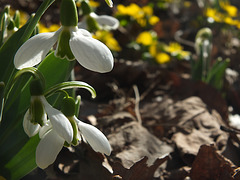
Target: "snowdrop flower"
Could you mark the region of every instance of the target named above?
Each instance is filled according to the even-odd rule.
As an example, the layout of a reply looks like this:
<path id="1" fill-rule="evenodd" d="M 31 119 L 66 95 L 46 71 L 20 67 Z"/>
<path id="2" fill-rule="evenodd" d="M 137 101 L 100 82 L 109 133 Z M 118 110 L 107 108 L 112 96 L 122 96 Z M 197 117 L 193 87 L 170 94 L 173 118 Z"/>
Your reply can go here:
<path id="1" fill-rule="evenodd" d="M 42 113 L 41 109 L 40 112 L 41 113 L 29 111 L 35 108 L 30 108 L 26 113 L 24 117 L 23 124 L 24 129 L 27 135 L 31 137 L 38 133 L 41 139 L 37 147 L 36 154 L 36 163 L 39 167 L 43 169 L 47 167 L 54 162 L 58 154 L 63 146 L 65 141 L 70 144 L 71 144 L 73 137 L 73 129 L 71 124 L 64 114 L 58 110 L 54 108 L 49 104 L 44 96 L 31 96 L 31 106 L 35 102 L 43 105 L 45 111 Z M 39 114 L 43 117 L 43 122 L 32 122 L 37 120 L 35 119 L 30 119 L 33 117 L 40 116 L 34 114 Z M 49 121 L 45 120 L 48 115 Z M 38 105 L 34 107 L 39 107 Z M 39 108 L 35 110 L 36 112 Z"/>
<path id="2" fill-rule="evenodd" d="M 58 154 L 62 148 L 65 142 L 71 144 L 73 137 L 73 128 L 70 122 L 66 116 L 60 111 L 52 107 L 47 101 L 44 95 L 43 96 L 44 90 L 44 84 L 42 80 L 35 78 L 30 83 L 30 88 L 31 100 L 30 107 L 25 114 L 23 122 L 23 126 L 24 130 L 30 138 L 38 133 L 41 139 L 37 147 L 36 154 L 36 164 L 41 168 L 45 168 L 54 162 Z"/>
<path id="3" fill-rule="evenodd" d="M 66 117 L 68 118 L 72 125 L 74 130 L 74 134 L 73 141 L 80 139 L 78 137 L 79 133 L 82 135 L 84 139 L 85 140 L 86 140 L 93 149 L 94 151 L 106 154 L 106 155 L 110 155 L 111 151 L 111 147 L 107 139 L 103 133 L 95 127 L 89 124 L 83 122 L 78 119 L 77 118 L 74 114 L 75 114 L 75 102 L 73 98 L 71 97 L 65 97 L 62 103 L 62 110 L 61 110 Z"/>
<path id="4" fill-rule="evenodd" d="M 92 148 L 94 151 L 106 154 L 106 155 L 110 155 L 111 153 L 111 147 L 107 139 L 103 133 L 95 127 L 89 124 L 83 122 L 76 118 L 76 116 L 71 116 L 73 117 L 68 117 L 68 119 L 71 119 L 75 121 L 78 126 L 80 133 L 89 144 Z"/>
<path id="5" fill-rule="evenodd" d="M 92 12 L 90 14 L 84 17 L 82 21 L 78 24 L 78 27 L 83 29 L 87 29 L 89 28 L 89 24 L 88 23 L 90 18 L 91 18 L 96 21 L 99 28 L 99 29 L 108 30 L 114 30 L 118 28 L 119 27 L 119 23 L 118 19 L 115 18 L 111 16 L 105 15 L 97 15 L 96 13 Z"/>
<path id="6" fill-rule="evenodd" d="M 78 29 L 77 25 L 78 21 L 76 6 L 74 0 L 62 0 L 61 5 L 60 14 L 60 18 L 62 26 L 60 29 L 55 32 L 43 33 L 34 36 L 24 43 L 18 50 L 14 58 L 14 64 L 17 69 L 20 69 L 28 67 L 32 67 L 40 63 L 45 57 L 54 44 L 57 42 L 57 48 L 55 52 L 55 56 L 62 58 L 67 58 L 68 60 L 72 60 L 76 59 L 82 66 L 90 70 L 102 73 L 111 71 L 113 67 L 113 57 L 111 52 L 106 45 L 99 41 L 93 38 L 91 34 L 87 31 L 83 29 Z"/>

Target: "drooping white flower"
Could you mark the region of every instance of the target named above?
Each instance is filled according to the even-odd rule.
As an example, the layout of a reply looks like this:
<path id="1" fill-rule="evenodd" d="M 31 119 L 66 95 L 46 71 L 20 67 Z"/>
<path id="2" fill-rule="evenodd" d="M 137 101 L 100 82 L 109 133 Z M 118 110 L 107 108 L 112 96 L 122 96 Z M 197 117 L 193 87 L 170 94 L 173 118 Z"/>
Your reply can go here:
<path id="1" fill-rule="evenodd" d="M 96 13 L 92 12 L 90 14 L 84 17 L 82 21 L 78 24 L 78 27 L 84 29 L 88 29 L 88 25 L 87 20 L 88 18 L 92 18 L 96 20 L 97 24 L 98 24 L 100 29 L 107 30 L 114 30 L 118 28 L 119 27 L 119 23 L 118 19 L 115 18 L 111 16 L 105 15 L 97 15 Z"/>
<path id="2" fill-rule="evenodd" d="M 111 147 L 105 135 L 99 130 L 95 127 L 89 124 L 83 122 L 77 119 L 76 116 L 68 117 L 69 118 L 73 118 L 74 120 L 77 124 L 80 131 L 80 133 L 93 149 L 94 151 L 106 154 L 106 155 L 110 155 L 111 153 Z"/>
<path id="3" fill-rule="evenodd" d="M 43 169 L 47 167 L 54 162 L 58 154 L 62 148 L 64 144 L 65 141 L 70 144 L 71 144 L 73 137 L 73 130 L 71 124 L 67 118 L 63 113 L 56 109 L 51 106 L 47 101 L 44 96 L 33 96 L 31 97 L 36 99 L 34 100 L 39 100 L 43 105 L 47 115 L 49 119 L 49 121 L 44 122 L 43 126 L 39 126 L 41 125 L 35 123 L 35 124 L 30 121 L 31 113 L 30 115 L 29 109 L 26 113 L 24 117 L 23 124 L 24 129 L 27 135 L 31 137 L 32 136 L 36 135 L 38 132 L 41 139 L 37 147 L 36 154 L 36 163 L 39 167 Z"/>
<path id="4" fill-rule="evenodd" d="M 64 139 L 69 143 L 71 143 L 73 136 L 73 132 L 72 127 L 69 121 L 64 114 L 60 111 L 54 108 L 49 104 L 44 96 L 32 96 L 31 98 L 39 101 L 43 104 L 44 108 L 46 114 L 43 114 L 43 116 L 46 116 L 47 113 L 48 118 L 50 121 L 52 125 L 52 128 Z M 23 122 L 24 129 L 27 135 L 31 136 L 29 137 L 33 136 L 39 132 L 40 128 L 41 127 L 36 124 L 38 123 L 31 123 L 29 116 L 31 116 L 29 113 L 29 109 L 25 114 Z M 45 122 L 44 122 L 43 126 L 47 123 Z"/>
<path id="5" fill-rule="evenodd" d="M 24 43 L 18 50 L 14 58 L 14 64 L 17 69 L 32 67 L 40 63 L 45 57 L 54 44 L 58 41 L 58 45 L 54 55 L 59 56 L 62 58 L 67 58 L 70 60 L 76 59 L 82 66 L 90 70 L 102 73 L 111 71 L 113 67 L 113 57 L 111 52 L 106 45 L 99 41 L 93 38 L 91 34 L 87 31 L 83 29 L 78 29 L 77 26 L 63 26 L 55 32 L 44 33 L 38 34 L 34 36 Z"/>

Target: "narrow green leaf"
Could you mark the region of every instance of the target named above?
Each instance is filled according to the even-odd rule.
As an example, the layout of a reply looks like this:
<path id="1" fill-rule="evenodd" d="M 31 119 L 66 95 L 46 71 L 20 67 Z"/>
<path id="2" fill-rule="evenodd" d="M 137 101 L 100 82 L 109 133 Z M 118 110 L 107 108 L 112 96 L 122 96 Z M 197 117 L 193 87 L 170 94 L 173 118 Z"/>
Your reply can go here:
<path id="1" fill-rule="evenodd" d="M 5 168 L 9 170 L 8 172 L 10 177 L 8 179 L 15 180 L 22 178 L 25 174 L 27 174 L 32 171 L 36 167 L 35 156 L 36 147 L 39 141 L 40 140 L 38 135 L 35 135 L 37 136 L 32 137 L 23 147 L 12 159 L 12 160 L 7 163 L 5 167 Z"/>

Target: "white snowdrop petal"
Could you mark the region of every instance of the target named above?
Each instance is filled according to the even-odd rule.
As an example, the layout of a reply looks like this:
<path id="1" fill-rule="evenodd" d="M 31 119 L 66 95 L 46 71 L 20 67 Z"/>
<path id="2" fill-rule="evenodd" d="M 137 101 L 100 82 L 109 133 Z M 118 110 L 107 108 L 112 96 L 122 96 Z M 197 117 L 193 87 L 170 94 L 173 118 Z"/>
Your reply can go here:
<path id="1" fill-rule="evenodd" d="M 58 38 L 59 31 L 55 31 L 57 32 L 43 33 L 41 33 L 34 36 L 25 42 L 18 50 L 14 58 L 14 64 L 17 69 L 21 69 L 29 67 L 32 67 L 40 63 L 45 57 L 51 48 L 56 42 Z"/>
<path id="2" fill-rule="evenodd" d="M 43 169 L 47 168 L 47 167 L 55 161 L 57 156 L 61 150 L 65 141 L 64 139 L 59 136 L 58 135 L 54 130 L 51 130 L 45 135 L 43 139 L 41 139 L 37 147 L 36 152 L 36 162 L 37 166 Z"/>
<path id="3" fill-rule="evenodd" d="M 109 16 L 105 15 L 101 15 L 99 16 L 95 16 L 96 21 L 98 22 L 101 27 L 102 25 L 103 30 L 105 28 L 109 30 L 114 30 L 118 28 L 119 26 L 119 22 L 116 18 Z"/>
<path id="4" fill-rule="evenodd" d="M 44 126 L 40 128 L 39 132 L 39 136 L 41 140 L 52 128 L 51 122 L 49 121 L 47 121 L 47 122 Z"/>
<path id="5" fill-rule="evenodd" d="M 29 109 L 28 109 L 24 116 L 23 123 L 23 127 L 26 134 L 30 137 L 34 136 L 35 135 L 39 132 L 40 126 L 39 124 L 35 124 L 31 123 L 30 118 L 31 118 L 30 116 Z"/>
<path id="6" fill-rule="evenodd" d="M 77 29 L 77 30 L 72 32 L 76 33 L 75 36 L 77 33 L 77 36 L 82 36 L 82 35 L 86 37 L 91 37 L 92 39 L 92 36 L 90 32 L 85 29 Z"/>
<path id="7" fill-rule="evenodd" d="M 77 123 L 81 133 L 85 139 L 90 145 L 93 149 L 94 151 L 104 153 L 107 155 L 110 155 L 111 151 L 111 147 L 107 139 L 103 133 L 95 127 L 89 124 L 83 122 L 79 120 L 75 117 L 75 120 Z"/>
<path id="8" fill-rule="evenodd" d="M 41 98 L 41 99 L 45 107 L 45 111 L 46 111 L 49 118 L 51 122 L 52 126 L 52 127 L 58 134 L 60 136 L 66 140 L 70 145 L 73 138 L 73 130 L 71 124 L 67 118 L 63 113 L 56 109 L 51 106 L 47 101 L 43 95 Z"/>
<path id="9" fill-rule="evenodd" d="M 113 57 L 111 52 L 106 45 L 99 41 L 91 37 L 79 34 L 82 32 L 77 31 L 79 32 L 72 32 L 72 33 L 69 44 L 73 54 L 78 62 L 84 67 L 90 70 L 102 73 L 111 71 L 113 67 Z"/>

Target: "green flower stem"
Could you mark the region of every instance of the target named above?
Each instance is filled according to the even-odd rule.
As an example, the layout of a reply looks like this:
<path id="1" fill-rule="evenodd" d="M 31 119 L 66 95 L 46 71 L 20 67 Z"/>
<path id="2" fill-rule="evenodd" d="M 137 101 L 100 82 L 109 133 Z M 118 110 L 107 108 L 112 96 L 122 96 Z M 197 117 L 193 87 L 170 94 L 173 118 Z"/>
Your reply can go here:
<path id="1" fill-rule="evenodd" d="M 41 72 L 37 69 L 33 67 L 29 67 L 31 68 L 25 68 L 17 72 L 13 78 L 10 83 L 7 84 L 4 96 L 5 98 L 5 103 L 7 103 L 8 99 L 9 96 L 15 84 L 18 82 L 19 78 L 25 74 L 29 74 L 33 76 L 36 79 L 38 79 L 42 81 L 43 82 L 45 81 L 43 76 Z M 15 99 L 16 98 L 11 98 L 11 101 L 14 101 Z M 8 103 L 8 106 L 12 104 L 13 103 Z M 8 109 L 7 106 L 6 108 Z"/>
<path id="2" fill-rule="evenodd" d="M 96 92 L 93 87 L 84 82 L 78 81 L 68 81 L 70 82 L 65 82 L 58 84 L 54 86 L 53 86 L 46 91 L 44 95 L 47 97 L 51 95 L 60 90 L 74 88 L 83 88 L 87 89 L 91 94 L 93 99 L 94 98 L 96 97 Z"/>

